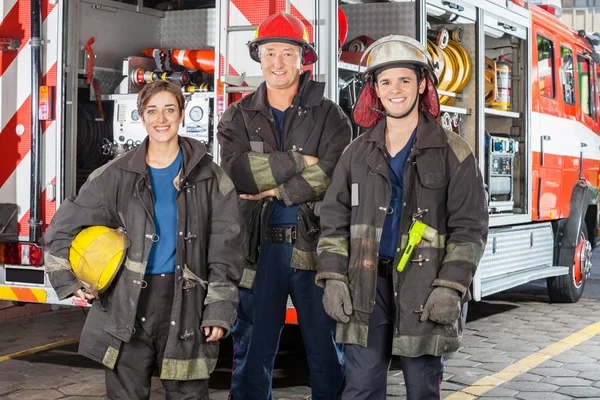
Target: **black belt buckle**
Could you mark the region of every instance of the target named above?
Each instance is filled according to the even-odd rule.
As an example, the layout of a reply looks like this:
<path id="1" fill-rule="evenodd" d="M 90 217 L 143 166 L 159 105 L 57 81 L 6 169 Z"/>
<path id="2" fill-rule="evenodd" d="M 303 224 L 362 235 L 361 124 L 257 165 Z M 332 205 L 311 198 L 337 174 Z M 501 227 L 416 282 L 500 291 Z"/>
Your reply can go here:
<path id="1" fill-rule="evenodd" d="M 267 229 L 266 240 L 267 241 L 278 243 L 294 243 L 297 238 L 297 226 L 291 227 L 272 227 Z"/>
<path id="2" fill-rule="evenodd" d="M 393 266 L 393 260 L 391 259 L 379 259 L 377 270 L 378 274 L 378 276 L 385 278 L 389 278 L 392 276 Z"/>
<path id="3" fill-rule="evenodd" d="M 293 243 L 296 241 L 297 237 L 297 228 L 296 226 L 292 226 L 294 227 L 285 228 L 285 243 Z"/>

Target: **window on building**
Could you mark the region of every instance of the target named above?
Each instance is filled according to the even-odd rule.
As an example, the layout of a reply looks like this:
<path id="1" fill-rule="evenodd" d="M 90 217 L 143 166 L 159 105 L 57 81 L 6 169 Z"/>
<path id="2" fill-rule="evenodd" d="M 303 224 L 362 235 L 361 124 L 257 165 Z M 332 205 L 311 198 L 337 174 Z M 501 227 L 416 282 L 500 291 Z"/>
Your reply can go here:
<path id="1" fill-rule="evenodd" d="M 561 58 L 562 62 L 561 69 L 561 80 L 563 91 L 564 102 L 571 105 L 575 105 L 575 87 L 574 66 L 573 53 L 571 49 L 563 45 L 561 47 Z"/>
<path id="2" fill-rule="evenodd" d="M 554 55 L 554 45 L 552 41 L 539 35 L 537 37 L 538 65 L 538 78 L 540 95 L 546 97 L 551 98 L 555 98 L 555 84 L 554 61 L 553 63 Z"/>

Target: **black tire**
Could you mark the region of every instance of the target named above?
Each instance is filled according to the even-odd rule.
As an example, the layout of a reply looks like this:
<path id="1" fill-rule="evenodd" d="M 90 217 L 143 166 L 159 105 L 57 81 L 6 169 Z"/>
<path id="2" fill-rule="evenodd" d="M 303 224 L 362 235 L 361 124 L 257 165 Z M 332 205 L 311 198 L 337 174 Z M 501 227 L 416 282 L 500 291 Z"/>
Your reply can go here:
<path id="1" fill-rule="evenodd" d="M 589 268 L 586 273 L 585 265 L 589 261 L 591 269 L 591 263 L 592 249 L 591 244 L 588 239 L 586 224 L 582 224 L 578 242 L 582 239 L 584 240 L 583 248 L 581 251 L 581 270 L 582 280 L 577 284 L 575 274 L 575 261 L 571 266 L 568 274 L 551 278 L 547 278 L 547 291 L 551 302 L 558 303 L 576 303 L 581 297 L 584 291 L 586 281 L 589 273 Z"/>

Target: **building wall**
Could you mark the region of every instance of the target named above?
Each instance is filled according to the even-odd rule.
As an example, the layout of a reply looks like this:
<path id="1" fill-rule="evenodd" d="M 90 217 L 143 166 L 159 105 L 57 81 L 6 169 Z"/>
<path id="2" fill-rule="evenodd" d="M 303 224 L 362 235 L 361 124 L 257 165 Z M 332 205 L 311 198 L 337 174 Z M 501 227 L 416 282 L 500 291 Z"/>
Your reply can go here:
<path id="1" fill-rule="evenodd" d="M 581 7 L 600 7 L 600 0 L 562 0 L 562 5 L 564 8 Z"/>
<path id="2" fill-rule="evenodd" d="M 574 8 L 563 8 L 562 18 L 561 18 L 564 23 L 573 27 L 578 30 L 582 29 L 586 31 L 587 33 L 600 32 L 600 0 L 580 0 L 583 1 L 595 1 L 598 3 L 598 7 Z M 567 2 L 563 0 L 563 5 Z M 573 0 L 576 2 L 579 0 Z"/>

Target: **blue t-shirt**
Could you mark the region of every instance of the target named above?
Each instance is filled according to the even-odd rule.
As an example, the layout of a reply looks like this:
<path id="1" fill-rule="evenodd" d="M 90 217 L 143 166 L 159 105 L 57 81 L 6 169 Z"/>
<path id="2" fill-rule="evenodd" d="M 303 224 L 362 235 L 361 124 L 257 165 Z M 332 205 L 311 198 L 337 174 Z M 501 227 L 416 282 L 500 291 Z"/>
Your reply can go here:
<path id="1" fill-rule="evenodd" d="M 392 193 L 389 207 L 393 211 L 386 216 L 382 233 L 379 252 L 380 256 L 385 258 L 394 259 L 396 255 L 400 233 L 400 222 L 402 210 L 403 196 L 403 189 L 404 167 L 406 163 L 412 147 L 417 129 L 415 129 L 404 148 L 393 157 L 388 154 L 388 162 Z"/>
<path id="2" fill-rule="evenodd" d="M 274 199 L 271 205 L 269 220 L 269 226 L 292 226 L 297 224 L 297 205 L 286 207 L 285 203 L 281 200 Z M 275 108 L 271 107 L 271 111 L 275 121 L 275 125 L 279 133 L 280 151 L 283 151 L 283 147 L 284 137 L 283 139 L 284 122 L 286 114 L 286 111 L 282 111 Z"/>
<path id="3" fill-rule="evenodd" d="M 159 274 L 171 273 L 175 272 L 176 260 L 176 248 L 178 219 L 177 210 L 176 199 L 178 191 L 174 185 L 174 180 L 180 171 L 183 157 L 181 150 L 175 160 L 167 168 L 155 168 L 148 166 L 154 200 L 154 222 L 159 240 L 153 243 L 150 253 L 146 269 L 146 274 L 152 275 Z"/>

